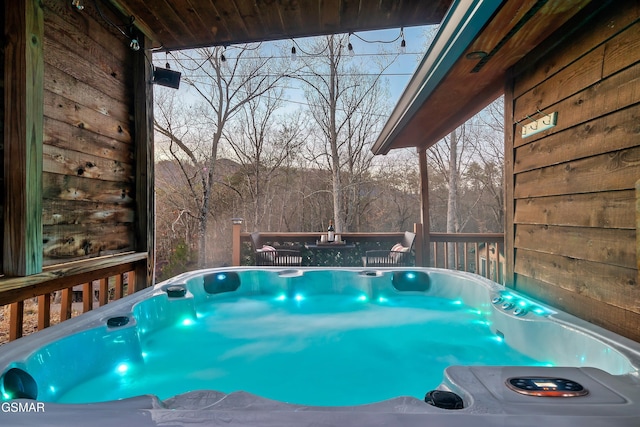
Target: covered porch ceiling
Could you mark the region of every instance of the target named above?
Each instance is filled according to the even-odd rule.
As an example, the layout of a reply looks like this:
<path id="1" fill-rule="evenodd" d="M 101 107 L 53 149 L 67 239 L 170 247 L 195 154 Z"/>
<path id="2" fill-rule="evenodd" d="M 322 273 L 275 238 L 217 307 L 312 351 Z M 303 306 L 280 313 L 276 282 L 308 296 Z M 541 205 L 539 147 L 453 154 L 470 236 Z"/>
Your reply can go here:
<path id="1" fill-rule="evenodd" d="M 296 38 L 329 34 L 415 26 L 440 23 L 453 0 L 159 0 L 110 0 L 114 5 L 127 15 L 135 17 L 135 25 L 154 41 L 154 47 L 166 50 L 174 50 L 210 46 Z"/>
<path id="2" fill-rule="evenodd" d="M 435 39 L 409 83 L 372 149 L 375 154 L 386 154 L 393 148 L 415 147 L 422 151 L 436 143 L 503 93 L 507 72 L 523 57 L 533 51 L 542 56 L 539 46 L 569 20 L 588 7 L 592 0 L 507 0 L 503 1 L 461 0 L 454 3 L 445 18 Z M 556 36 L 559 40 L 552 40 L 545 45 L 551 46 L 570 35 Z M 602 7 L 610 2 L 598 2 Z"/>

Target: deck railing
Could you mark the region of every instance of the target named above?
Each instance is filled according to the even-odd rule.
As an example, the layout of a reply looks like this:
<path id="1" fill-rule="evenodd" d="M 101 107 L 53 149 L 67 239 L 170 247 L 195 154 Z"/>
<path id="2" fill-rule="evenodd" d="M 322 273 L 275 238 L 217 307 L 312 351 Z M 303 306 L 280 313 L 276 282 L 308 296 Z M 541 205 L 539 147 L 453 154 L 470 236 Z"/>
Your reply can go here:
<path id="1" fill-rule="evenodd" d="M 502 284 L 505 276 L 504 247 L 504 233 L 429 233 L 428 242 L 423 242 L 418 232 L 414 247 L 416 266 L 427 266 L 445 268 L 475 273 Z M 355 248 L 346 255 L 347 259 L 336 260 L 326 256 L 316 261 L 304 248 L 305 243 L 315 243 L 320 237 L 320 233 L 290 233 L 260 232 L 261 239 L 277 247 L 294 248 L 301 251 L 304 265 L 334 265 L 361 266 L 365 250 L 390 248 L 402 239 L 403 232 L 373 233 L 342 233 L 342 239 L 355 244 Z M 237 224 L 233 243 L 234 265 L 253 265 L 254 261 L 250 240 L 250 233 L 238 231 L 241 225 Z M 428 253 L 428 257 L 422 255 Z"/>
<path id="2" fill-rule="evenodd" d="M 78 261 L 44 268 L 42 273 L 24 277 L 0 277 L 0 321 L 6 324 L 6 312 L 8 311 L 9 334 L 7 340 L 15 340 L 23 335 L 25 318 L 25 302 L 37 298 L 37 331 L 51 326 L 51 303 L 52 295 L 60 301 L 59 322 L 72 318 L 72 306 L 74 294 L 81 294 L 82 313 L 92 310 L 95 304 L 101 306 L 145 287 L 146 283 L 136 285 L 134 272 L 142 266 L 146 271 L 147 253 L 130 253 L 126 254 Z M 0 339 L 1 344 L 7 339 Z"/>

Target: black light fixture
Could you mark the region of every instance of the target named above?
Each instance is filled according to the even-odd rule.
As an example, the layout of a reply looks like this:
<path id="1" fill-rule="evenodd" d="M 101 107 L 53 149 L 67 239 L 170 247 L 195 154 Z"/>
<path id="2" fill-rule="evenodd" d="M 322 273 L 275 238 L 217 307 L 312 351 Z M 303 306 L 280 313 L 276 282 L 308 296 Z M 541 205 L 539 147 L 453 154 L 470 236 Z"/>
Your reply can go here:
<path id="1" fill-rule="evenodd" d="M 166 64 L 167 68 L 166 69 L 154 67 L 153 74 L 153 83 L 159 85 L 177 89 L 179 88 L 181 73 L 169 69 L 169 63 Z"/>

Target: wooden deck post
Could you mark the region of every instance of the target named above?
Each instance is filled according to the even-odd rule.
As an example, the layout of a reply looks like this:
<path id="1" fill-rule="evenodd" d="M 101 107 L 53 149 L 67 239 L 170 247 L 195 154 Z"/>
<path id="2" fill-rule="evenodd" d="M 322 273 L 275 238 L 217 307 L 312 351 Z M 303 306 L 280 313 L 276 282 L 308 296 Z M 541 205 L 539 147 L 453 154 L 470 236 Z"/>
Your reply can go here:
<path id="1" fill-rule="evenodd" d="M 148 252 L 147 260 L 136 264 L 135 275 L 135 286 L 129 285 L 129 293 L 134 292 L 152 285 L 154 281 L 155 257 L 155 217 L 154 174 L 153 99 L 152 66 L 145 56 L 145 50 L 150 44 L 147 38 L 141 35 L 139 39 L 141 50 L 132 53 L 134 60 L 134 122 L 135 128 L 134 137 L 136 165 L 135 185 L 136 191 L 136 229 L 137 233 L 136 250 L 140 252 Z"/>
<path id="2" fill-rule="evenodd" d="M 422 224 L 421 231 L 421 235 L 417 242 L 421 242 L 421 258 L 419 261 L 416 253 L 416 266 L 430 266 L 430 243 L 429 196 L 429 186 L 426 149 L 419 152 L 419 169 L 421 180 L 421 220 Z"/>
<path id="3" fill-rule="evenodd" d="M 232 218 L 232 266 L 240 266 L 241 250 L 241 243 L 240 239 L 241 229 L 243 222 L 243 218 Z"/>
<path id="4" fill-rule="evenodd" d="M 6 40 L 4 70 L 4 102 L 6 107 L 4 111 L 4 164 L 11 166 L 5 170 L 4 189 L 6 196 L 4 206 L 3 273 L 12 276 L 25 276 L 41 272 L 43 263 L 42 246 L 42 179 L 43 155 L 44 62 L 43 58 L 44 20 L 41 2 L 32 0 L 17 0 L 4 3 Z"/>

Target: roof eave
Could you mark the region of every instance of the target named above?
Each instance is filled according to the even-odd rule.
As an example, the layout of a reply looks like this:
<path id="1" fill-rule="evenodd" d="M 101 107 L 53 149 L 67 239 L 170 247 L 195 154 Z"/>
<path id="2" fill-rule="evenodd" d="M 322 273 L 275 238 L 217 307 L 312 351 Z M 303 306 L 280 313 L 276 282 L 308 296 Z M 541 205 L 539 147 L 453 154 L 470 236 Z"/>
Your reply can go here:
<path id="1" fill-rule="evenodd" d="M 482 30 L 501 5 L 503 1 L 467 0 L 456 0 L 447 13 L 434 40 L 405 89 L 378 138 L 372 147 L 373 154 L 386 154 L 390 151 L 394 140 L 425 102 L 444 78 L 452 67 Z M 423 145 L 417 142 L 412 146 Z"/>

